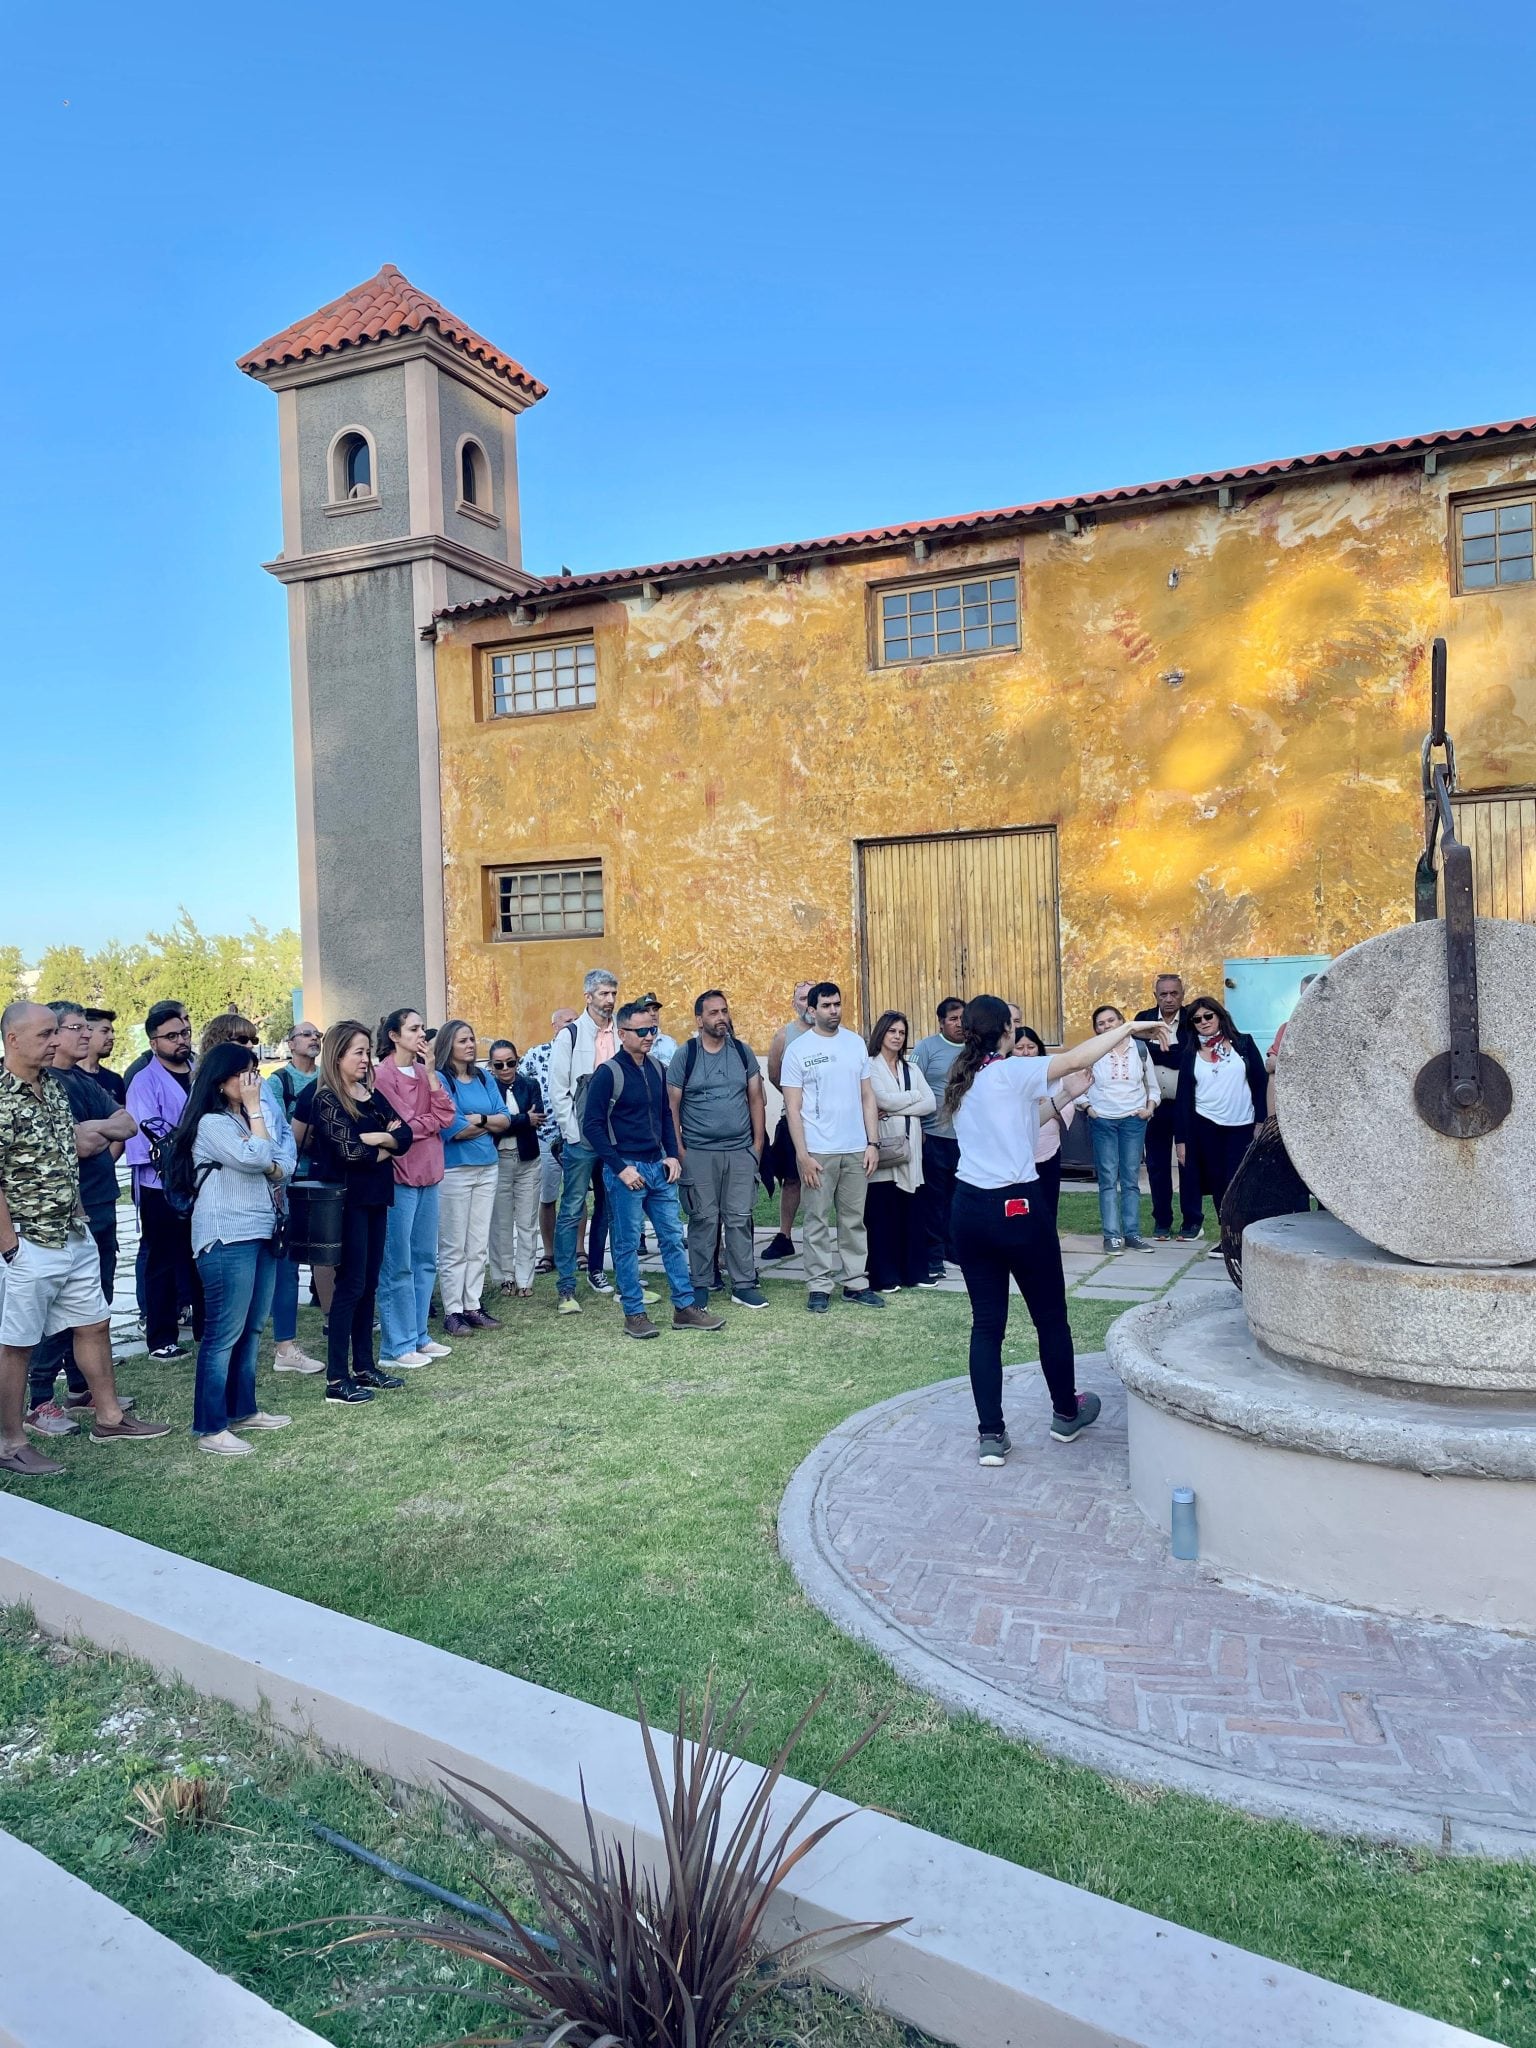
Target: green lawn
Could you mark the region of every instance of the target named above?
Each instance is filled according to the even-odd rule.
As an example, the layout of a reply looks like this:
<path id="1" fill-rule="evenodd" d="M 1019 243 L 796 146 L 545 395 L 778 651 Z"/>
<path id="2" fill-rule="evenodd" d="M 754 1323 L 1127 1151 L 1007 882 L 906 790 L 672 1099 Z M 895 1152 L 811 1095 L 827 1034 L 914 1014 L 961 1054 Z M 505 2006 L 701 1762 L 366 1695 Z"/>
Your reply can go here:
<path id="1" fill-rule="evenodd" d="M 531 1304 L 506 1303 L 506 1328 L 459 1345 L 453 1358 L 365 1408 L 325 1409 L 318 1382 L 262 1378 L 262 1400 L 293 1412 L 296 1425 L 236 1465 L 201 1456 L 186 1438 L 108 1456 L 78 1440 L 61 1447 L 71 1473 L 30 1496 L 618 1710 L 631 1711 L 636 1686 L 657 1713 L 714 1663 L 727 1686 L 751 1682 L 760 1721 L 752 1752 L 763 1755 L 820 1687 L 830 1704 L 800 1766 L 806 1776 L 882 1707 L 893 1719 L 847 1779 L 848 1793 L 978 1847 L 1494 2037 L 1536 2048 L 1536 1870 L 1343 1843 L 1183 1797 L 1124 1786 L 1037 1754 L 974 1721 L 950 1719 L 809 1607 L 776 1554 L 774 1516 L 787 1476 L 832 1425 L 876 1400 L 963 1370 L 968 1311 L 963 1296 L 901 1295 L 880 1318 L 844 1311 L 811 1325 L 798 1288 L 770 1281 L 768 1313 L 735 1313 L 725 1337 L 670 1334 L 644 1345 L 624 1340 L 614 1310 L 590 1298 L 581 1318 L 554 1318 L 548 1280 Z M 147 1413 L 188 1421 L 191 1370 L 136 1363 L 124 1371 Z M 1115 1304 L 1076 1302 L 1072 1314 L 1083 1348 L 1099 1347 Z"/>
<path id="2" fill-rule="evenodd" d="M 209 1963 L 343 2048 L 419 2048 L 485 2025 L 493 2008 L 429 1992 L 454 1983 L 485 1989 L 490 1978 L 424 1949 L 394 1944 L 319 1955 L 328 1938 L 348 1929 L 272 1932 L 333 1914 L 372 1913 L 443 1918 L 442 1910 L 313 1838 L 305 1824 L 311 1818 L 469 1898 L 478 1872 L 527 1919 L 534 1913 L 514 1864 L 467 1830 L 447 1803 L 279 1739 L 247 1716 L 155 1679 L 142 1665 L 48 1641 L 15 1609 L 0 1612 L 0 1763 L 0 1828 L 24 1839 Z M 934 2048 L 923 2036 L 819 1987 L 789 1987 L 755 2018 L 748 2037 L 754 2048 Z M 219 1780 L 231 1789 L 223 1826 L 151 1842 L 134 1826 L 133 1786 L 175 1772 Z M 67 1968 L 67 1928 L 58 1961 Z"/>

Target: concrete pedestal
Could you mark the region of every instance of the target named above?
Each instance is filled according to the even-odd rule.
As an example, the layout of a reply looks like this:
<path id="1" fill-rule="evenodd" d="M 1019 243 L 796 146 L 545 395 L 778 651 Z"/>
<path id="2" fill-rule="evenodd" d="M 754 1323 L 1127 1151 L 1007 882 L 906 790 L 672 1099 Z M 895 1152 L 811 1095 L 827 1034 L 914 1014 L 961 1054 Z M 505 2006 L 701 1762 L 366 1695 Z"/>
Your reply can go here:
<path id="1" fill-rule="evenodd" d="M 1368 1379 L 1452 1391 L 1528 1396 L 1536 1393 L 1536 1264 L 1500 1268 L 1421 1265 L 1370 1245 L 1333 1215 L 1316 1213 L 1275 1218 L 1249 1226 L 1243 1236 L 1243 1302 L 1254 1333 L 1266 1350 L 1282 1358 Z"/>
<path id="2" fill-rule="evenodd" d="M 1416 1618 L 1460 1621 L 1536 1635 L 1536 1404 L 1514 1409 L 1505 1401 L 1408 1396 L 1276 1361 L 1260 1349 L 1237 1298 L 1217 1304 L 1158 1302 L 1133 1309 L 1110 1328 L 1106 1349 L 1127 1390 L 1131 1488 L 1141 1510 L 1154 1525 L 1166 1530 L 1174 1487 L 1195 1489 L 1201 1559 L 1224 1571 L 1310 1597 Z"/>

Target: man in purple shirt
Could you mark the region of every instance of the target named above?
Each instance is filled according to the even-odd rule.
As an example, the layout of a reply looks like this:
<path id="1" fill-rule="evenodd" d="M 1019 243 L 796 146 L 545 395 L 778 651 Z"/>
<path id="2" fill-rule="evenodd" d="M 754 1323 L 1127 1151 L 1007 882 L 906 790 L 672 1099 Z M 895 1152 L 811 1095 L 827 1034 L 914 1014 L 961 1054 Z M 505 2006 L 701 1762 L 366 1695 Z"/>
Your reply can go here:
<path id="1" fill-rule="evenodd" d="M 165 1197 L 149 1140 L 167 1142 L 185 1109 L 192 1072 L 192 1031 L 183 1004 L 168 1001 L 152 1005 L 144 1021 L 151 1057 L 129 1082 L 127 1108 L 139 1127 L 139 1135 L 129 1140 L 124 1155 L 132 1170 L 134 1200 L 138 1208 L 144 1263 L 143 1297 L 148 1355 L 161 1362 L 186 1355 L 177 1340 L 182 1302 L 192 1302 L 195 1334 L 201 1335 L 202 1294 L 191 1253 L 190 1217 L 177 1215 Z"/>

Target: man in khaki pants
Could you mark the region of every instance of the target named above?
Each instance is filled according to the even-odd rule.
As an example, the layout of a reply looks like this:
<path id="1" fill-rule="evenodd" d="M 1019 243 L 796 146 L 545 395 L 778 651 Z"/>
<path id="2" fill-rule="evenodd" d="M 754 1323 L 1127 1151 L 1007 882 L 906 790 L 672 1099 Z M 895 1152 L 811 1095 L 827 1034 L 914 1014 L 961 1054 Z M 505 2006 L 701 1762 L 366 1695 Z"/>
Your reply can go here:
<path id="1" fill-rule="evenodd" d="M 824 981 L 811 988 L 806 1005 L 813 1027 L 790 1044 L 783 1054 L 781 1087 L 802 1184 L 803 1252 L 810 1313 L 827 1312 L 832 1286 L 841 1278 L 844 1300 L 854 1305 L 883 1309 L 884 1298 L 869 1288 L 864 1213 L 868 1176 L 878 1167 L 878 1112 L 868 1073 L 869 1055 L 861 1037 L 841 1025 L 842 999 L 838 986 Z"/>

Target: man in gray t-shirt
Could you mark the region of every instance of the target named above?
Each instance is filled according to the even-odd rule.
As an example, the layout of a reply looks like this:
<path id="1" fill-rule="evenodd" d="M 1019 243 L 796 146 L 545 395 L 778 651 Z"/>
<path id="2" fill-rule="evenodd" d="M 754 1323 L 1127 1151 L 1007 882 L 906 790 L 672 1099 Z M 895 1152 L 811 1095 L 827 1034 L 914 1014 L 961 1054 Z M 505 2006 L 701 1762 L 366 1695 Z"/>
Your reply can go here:
<path id="1" fill-rule="evenodd" d="M 944 1278 L 945 1261 L 952 1255 L 949 1239 L 949 1219 L 959 1155 L 951 1118 L 942 1110 L 945 1085 L 963 1040 L 963 1004 L 958 997 L 946 997 L 937 1005 L 938 1032 L 922 1039 L 912 1051 L 911 1060 L 928 1081 L 938 1106 L 935 1115 L 923 1119 L 923 1181 L 918 1193 L 918 1221 L 926 1236 L 930 1281 Z"/>
<path id="2" fill-rule="evenodd" d="M 676 1050 L 668 1067 L 667 1079 L 682 1168 L 680 1189 L 688 1215 L 687 1245 L 696 1306 L 706 1306 L 715 1279 L 722 1235 L 733 1300 L 742 1307 L 767 1307 L 757 1282 L 751 1219 L 765 1131 L 763 1085 L 755 1054 L 733 1036 L 727 998 L 713 989 L 695 1000 L 698 1035 Z"/>

